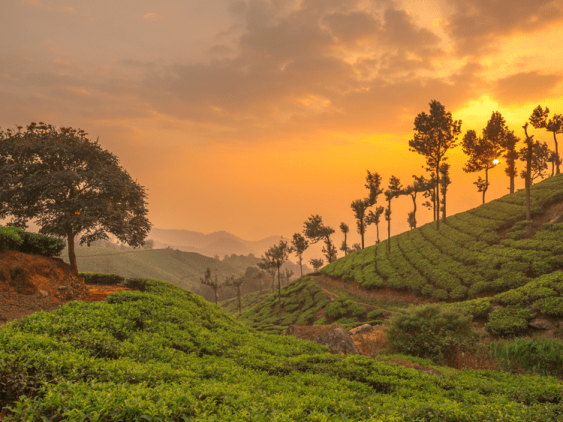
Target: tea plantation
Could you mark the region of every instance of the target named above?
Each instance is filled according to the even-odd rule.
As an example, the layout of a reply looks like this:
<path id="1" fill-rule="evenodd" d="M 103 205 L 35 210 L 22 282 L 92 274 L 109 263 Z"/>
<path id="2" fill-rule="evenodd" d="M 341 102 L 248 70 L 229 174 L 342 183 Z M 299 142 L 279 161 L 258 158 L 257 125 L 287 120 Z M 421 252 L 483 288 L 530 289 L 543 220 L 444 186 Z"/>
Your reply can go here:
<path id="1" fill-rule="evenodd" d="M 432 375 L 362 356 L 331 355 L 324 347 L 292 338 L 266 334 L 244 326 L 220 309 L 191 293 L 163 281 L 147 280 L 144 291 L 130 291 L 114 294 L 102 303 L 72 302 L 52 313 L 37 313 L 6 325 L 0 331 L 0 404 L 10 409 L 9 419 L 17 421 L 409 421 L 557 421 L 563 420 L 563 384 L 554 378 L 518 375 L 489 371 L 458 371 L 440 367 L 441 375 Z"/>

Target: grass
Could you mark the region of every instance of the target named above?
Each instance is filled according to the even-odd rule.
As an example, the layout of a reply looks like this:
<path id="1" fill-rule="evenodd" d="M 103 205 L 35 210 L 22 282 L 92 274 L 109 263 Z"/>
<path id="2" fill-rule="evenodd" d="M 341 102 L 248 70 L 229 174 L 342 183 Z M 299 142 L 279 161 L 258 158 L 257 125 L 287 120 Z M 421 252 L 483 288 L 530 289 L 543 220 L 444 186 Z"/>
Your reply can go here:
<path id="1" fill-rule="evenodd" d="M 363 421 L 368 420 L 394 422 L 409 421 L 559 421 L 563 416 L 563 384 L 554 378 L 489 371 L 458 371 L 437 366 L 441 376 L 431 375 L 398 365 L 359 356 L 333 355 L 321 346 L 293 338 L 269 335 L 244 326 L 226 313 L 197 296 L 162 281 L 149 280 L 145 292 L 131 291 L 114 294 L 102 303 L 72 302 L 53 312 L 40 312 L 6 325 L 0 332 L 0 401 L 10 410 L 8 418 L 15 421 L 189 421 Z"/>

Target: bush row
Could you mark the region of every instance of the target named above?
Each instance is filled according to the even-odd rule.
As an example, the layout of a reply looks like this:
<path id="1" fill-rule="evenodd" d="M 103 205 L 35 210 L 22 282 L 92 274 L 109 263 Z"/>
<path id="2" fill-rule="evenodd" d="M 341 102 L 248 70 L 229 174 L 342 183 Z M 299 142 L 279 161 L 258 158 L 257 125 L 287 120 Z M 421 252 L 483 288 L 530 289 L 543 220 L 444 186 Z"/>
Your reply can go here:
<path id="1" fill-rule="evenodd" d="M 0 250 L 7 249 L 15 250 L 23 253 L 40 255 L 48 257 L 58 257 L 67 244 L 63 241 L 53 237 L 28 232 L 16 227 L 4 227 L 0 226 Z"/>

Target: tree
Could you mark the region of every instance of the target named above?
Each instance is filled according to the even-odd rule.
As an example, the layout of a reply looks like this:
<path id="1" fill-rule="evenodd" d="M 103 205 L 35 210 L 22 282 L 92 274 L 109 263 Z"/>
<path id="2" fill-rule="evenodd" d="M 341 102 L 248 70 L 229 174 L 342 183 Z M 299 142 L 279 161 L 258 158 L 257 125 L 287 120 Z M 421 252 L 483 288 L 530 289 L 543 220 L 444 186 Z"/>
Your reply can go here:
<path id="1" fill-rule="evenodd" d="M 240 275 L 236 277 L 235 276 L 231 276 L 227 277 L 225 284 L 225 286 L 227 286 L 235 288 L 237 294 L 238 306 L 239 314 L 240 316 L 242 312 L 241 297 L 241 287 L 244 283 L 245 281 L 245 277 L 244 275 Z"/>
<path id="2" fill-rule="evenodd" d="M 516 137 L 513 131 L 510 131 L 506 133 L 503 146 L 505 152 L 503 156 L 506 160 L 507 165 L 505 169 L 505 174 L 509 177 L 510 183 L 509 187 L 510 193 L 514 193 L 515 189 L 514 181 L 517 174 L 516 161 L 518 158 L 518 153 L 516 149 L 516 145 L 520 140 L 520 138 Z"/>
<path id="3" fill-rule="evenodd" d="M 316 272 L 322 267 L 324 263 L 323 259 L 312 259 L 311 258 L 310 263 L 313 267 L 314 271 Z"/>
<path id="4" fill-rule="evenodd" d="M 485 197 L 489 184 L 488 174 L 489 170 L 495 166 L 502 152 L 502 148 L 500 144 L 494 142 L 485 137 L 478 137 L 474 130 L 468 130 L 463 139 L 462 146 L 463 152 L 468 155 L 468 161 L 462 169 L 468 173 L 485 170 L 485 177 L 484 181 L 479 175 L 478 181 L 473 183 L 478 187 L 478 192 L 482 192 L 482 203 L 485 203 Z"/>
<path id="5" fill-rule="evenodd" d="M 311 215 L 304 224 L 304 233 L 305 237 L 309 238 L 313 244 L 314 244 L 321 240 L 324 240 L 325 245 L 322 250 L 330 263 L 336 259 L 336 249 L 334 246 L 330 237 L 335 231 L 330 227 L 323 224 L 321 215 Z"/>
<path id="6" fill-rule="evenodd" d="M 361 249 L 361 245 L 358 243 L 354 243 L 350 249 L 352 251 L 360 251 Z"/>
<path id="7" fill-rule="evenodd" d="M 261 269 L 272 277 L 271 285 L 272 293 L 276 292 L 275 291 L 275 277 L 277 272 L 276 268 L 272 266 L 272 263 L 268 261 L 263 257 L 262 258 L 264 261 L 257 264 L 260 269 Z"/>
<path id="8" fill-rule="evenodd" d="M 374 224 L 376 225 L 377 238 L 377 242 L 375 243 L 380 243 L 379 232 L 379 228 L 378 226 L 380 222 L 380 218 L 383 213 L 384 213 L 384 208 L 383 206 L 379 206 L 378 208 L 377 206 L 375 213 L 371 210 L 369 212 L 367 217 L 366 218 L 366 223 L 367 225 Z"/>
<path id="9" fill-rule="evenodd" d="M 531 170 L 533 154 L 533 135 L 529 136 L 527 132 L 528 123 L 526 122 L 523 128 L 525 132 L 526 139 L 525 141 L 526 147 L 524 148 L 525 152 L 521 152 L 521 156 L 525 155 L 526 169 L 524 174 L 525 178 L 526 200 L 526 220 L 531 221 L 531 200 L 530 196 L 531 180 Z"/>
<path id="10" fill-rule="evenodd" d="M 413 179 L 414 179 L 413 184 L 408 186 L 403 190 L 402 194 L 409 195 L 413 201 L 413 211 L 408 213 L 408 219 L 409 225 L 411 229 L 417 227 L 416 215 L 417 207 L 416 198 L 417 200 L 417 194 L 421 192 L 426 192 L 429 188 L 429 182 L 424 176 L 420 176 L 412 175 Z"/>
<path id="11" fill-rule="evenodd" d="M 365 246 L 364 241 L 364 236 L 366 228 L 366 213 L 367 209 L 371 206 L 369 197 L 365 199 L 360 199 L 352 201 L 351 207 L 354 212 L 354 217 L 356 218 L 357 230 L 361 236 L 361 240 L 362 250 Z"/>
<path id="12" fill-rule="evenodd" d="M 457 137 L 461 131 L 461 120 L 454 121 L 450 112 L 446 112 L 444 106 L 439 102 L 434 100 L 430 102 L 430 115 L 423 112 L 415 117 L 414 126 L 415 134 L 413 139 L 409 141 L 409 150 L 413 151 L 425 156 L 428 167 L 434 170 L 436 180 L 439 180 L 439 169 L 442 162 L 447 159 L 445 155 L 449 149 L 456 146 Z M 436 203 L 440 204 L 440 188 L 438 184 L 436 187 Z M 439 230 L 439 218 L 436 218 L 437 228 Z"/>
<path id="13" fill-rule="evenodd" d="M 203 278 L 200 278 L 201 285 L 202 284 L 208 286 L 213 290 L 215 297 L 215 303 L 217 306 L 218 302 L 218 290 L 222 288 L 223 284 L 219 282 L 218 277 L 216 271 L 214 277 L 212 277 L 211 272 L 211 268 L 207 267 Z"/>
<path id="14" fill-rule="evenodd" d="M 391 176 L 388 188 L 384 193 L 387 201 L 388 205 L 385 211 L 385 218 L 388 223 L 388 251 L 390 254 L 391 250 L 390 238 L 391 236 L 391 200 L 396 197 L 399 196 L 403 189 L 399 179 L 395 176 Z"/>
<path id="15" fill-rule="evenodd" d="M 78 273 L 75 251 L 75 238 L 80 234 L 80 244 L 90 244 L 94 241 L 109 239 L 107 232 L 115 235 L 118 240 L 134 247 L 142 246 L 151 226 L 147 214 L 145 190 L 120 165 L 116 156 L 101 148 L 97 141 L 90 140 L 85 132 L 68 127 L 57 129 L 53 125 L 37 124 L 33 122 L 23 132 L 20 125 L 17 132 L 0 130 L 0 219 L 11 215 L 10 225 L 26 228 L 28 221 L 33 219 L 40 228 L 39 233 L 66 239 L 71 267 Z"/>
<path id="16" fill-rule="evenodd" d="M 377 173 L 371 173 L 368 169 L 367 173 L 365 186 L 369 191 L 369 202 L 370 206 L 376 205 L 378 196 L 383 192 L 381 187 L 382 177 Z"/>
<path id="17" fill-rule="evenodd" d="M 427 189 L 423 191 L 423 196 L 426 200 L 422 205 L 428 209 L 432 209 L 433 213 L 433 221 L 436 221 L 438 216 L 438 209 L 436 201 L 436 187 L 437 181 L 436 177 L 434 173 L 432 173 L 427 185 Z"/>
<path id="18" fill-rule="evenodd" d="M 563 133 L 563 115 L 555 113 L 552 119 L 547 120 L 549 113 L 549 108 L 542 109 L 541 105 L 538 105 L 534 110 L 529 120 L 533 127 L 537 129 L 544 128 L 548 131 L 552 132 L 554 140 L 555 150 L 554 154 L 556 158 L 555 162 L 556 168 L 556 174 L 560 174 L 560 166 L 561 160 L 558 151 L 558 144 L 556 136 L 557 133 Z"/>
<path id="19" fill-rule="evenodd" d="M 259 285 L 260 293 L 262 292 L 262 283 L 263 271 L 258 268 L 259 267 L 252 266 L 248 266 L 245 271 L 244 275 L 245 281 L 246 283 L 251 285 L 254 290 L 255 286 L 256 281 Z"/>
<path id="20" fill-rule="evenodd" d="M 143 246 L 142 247 L 143 249 L 148 250 L 152 250 L 154 247 L 154 241 L 153 239 L 149 239 L 145 241 Z"/>
<path id="21" fill-rule="evenodd" d="M 269 263 L 270 268 L 274 268 L 277 270 L 278 278 L 278 287 L 279 309 L 281 313 L 281 274 L 280 269 L 283 264 L 289 259 L 289 255 L 292 251 L 292 248 L 288 246 L 287 242 L 282 239 L 277 246 L 275 245 L 269 248 L 262 257 L 262 260 Z"/>
<path id="22" fill-rule="evenodd" d="M 300 267 L 301 278 L 303 275 L 302 269 L 303 255 L 304 251 L 308 248 L 309 244 L 303 235 L 299 233 L 294 233 L 292 241 L 292 248 L 294 252 L 298 258 L 298 262 Z"/>
<path id="23" fill-rule="evenodd" d="M 535 179 L 539 177 L 544 178 L 545 176 L 545 172 L 548 168 L 548 164 L 550 155 L 550 151 L 546 143 L 541 143 L 538 141 L 532 142 L 532 152 L 531 167 L 530 184 L 532 185 Z M 527 161 L 527 148 L 522 148 L 519 154 L 521 161 Z M 527 174 L 527 170 L 523 170 L 521 173 L 521 177 L 526 180 Z"/>
<path id="24" fill-rule="evenodd" d="M 287 286 L 290 282 L 291 277 L 294 275 L 294 272 L 288 268 L 287 267 L 283 273 L 283 277 L 286 281 L 286 284 Z"/>
<path id="25" fill-rule="evenodd" d="M 344 235 L 344 240 L 340 249 L 342 251 L 347 255 L 349 249 L 347 245 L 347 234 L 349 231 L 349 226 L 343 222 L 340 225 L 340 229 Z"/>
<path id="26" fill-rule="evenodd" d="M 440 181 L 439 181 L 442 192 L 441 208 L 442 212 L 442 218 L 443 222 L 446 222 L 446 202 L 448 187 L 451 183 L 451 180 L 449 174 L 450 164 L 446 163 L 442 163 L 440 167 Z"/>

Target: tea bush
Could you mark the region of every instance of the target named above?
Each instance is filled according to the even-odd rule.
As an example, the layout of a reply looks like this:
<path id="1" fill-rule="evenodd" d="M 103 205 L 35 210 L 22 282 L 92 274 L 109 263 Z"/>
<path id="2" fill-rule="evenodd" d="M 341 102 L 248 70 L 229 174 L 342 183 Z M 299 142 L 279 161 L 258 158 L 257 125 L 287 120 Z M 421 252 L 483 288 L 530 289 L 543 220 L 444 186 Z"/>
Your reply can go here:
<path id="1" fill-rule="evenodd" d="M 391 318 L 386 333 L 386 339 L 389 343 L 393 351 L 400 353 L 443 361 L 448 354 L 458 347 L 465 345 L 473 337 L 472 324 L 472 317 L 449 308 L 443 307 L 438 304 L 430 304 L 412 308 Z"/>
<path id="2" fill-rule="evenodd" d="M 114 274 L 97 273 L 89 272 L 80 272 L 79 275 L 83 277 L 86 284 L 105 285 L 111 285 L 124 284 L 125 278 L 121 276 Z"/>
<path id="3" fill-rule="evenodd" d="M 485 325 L 486 329 L 491 333 L 501 337 L 511 337 L 525 332 L 528 328 L 528 323 L 533 317 L 533 313 L 529 310 L 516 307 L 507 307 L 492 311 L 489 316 L 489 320 Z"/>

